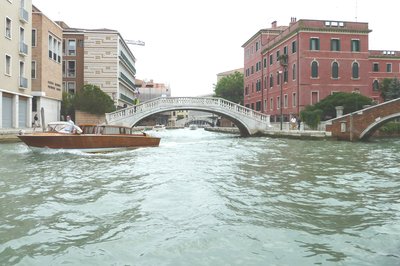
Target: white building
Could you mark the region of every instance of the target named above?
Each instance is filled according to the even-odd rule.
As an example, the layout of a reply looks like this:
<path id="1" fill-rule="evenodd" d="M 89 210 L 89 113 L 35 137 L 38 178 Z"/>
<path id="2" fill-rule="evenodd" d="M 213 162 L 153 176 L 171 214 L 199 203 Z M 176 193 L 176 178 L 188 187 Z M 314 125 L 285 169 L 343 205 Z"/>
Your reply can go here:
<path id="1" fill-rule="evenodd" d="M 32 0 L 4 0 L 0 2 L 0 27 L 2 34 L 0 34 L 0 76 L 0 129 L 30 127 L 32 119 L 31 116 L 32 98 L 31 93 L 31 56 L 32 22 L 31 16 L 32 10 Z"/>

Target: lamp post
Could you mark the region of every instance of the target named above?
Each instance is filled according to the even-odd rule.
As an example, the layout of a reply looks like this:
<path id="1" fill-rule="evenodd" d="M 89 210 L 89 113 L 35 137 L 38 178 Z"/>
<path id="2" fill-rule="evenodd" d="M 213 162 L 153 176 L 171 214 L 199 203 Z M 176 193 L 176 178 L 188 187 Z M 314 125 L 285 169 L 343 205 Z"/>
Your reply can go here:
<path id="1" fill-rule="evenodd" d="M 280 83 L 280 129 L 282 132 L 283 128 L 283 114 L 282 101 L 283 91 L 282 87 L 283 79 L 283 75 L 282 77 L 283 72 L 281 71 L 282 70 L 278 71 Z"/>
<path id="2" fill-rule="evenodd" d="M 283 71 L 281 70 L 277 73 L 279 73 L 280 79 L 280 129 L 282 132 L 283 126 L 283 103 L 282 105 L 283 99 L 283 87 L 282 89 L 283 83 Z M 285 53 L 281 55 L 278 58 L 279 61 L 281 66 L 285 72 L 286 74 L 286 68 L 288 64 L 288 55 Z"/>

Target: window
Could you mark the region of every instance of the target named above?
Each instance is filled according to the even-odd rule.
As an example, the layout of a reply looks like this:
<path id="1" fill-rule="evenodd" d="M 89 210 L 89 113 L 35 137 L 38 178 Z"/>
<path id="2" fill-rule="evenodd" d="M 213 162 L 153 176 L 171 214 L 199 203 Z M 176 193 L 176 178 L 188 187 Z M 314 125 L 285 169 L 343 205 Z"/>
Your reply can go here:
<path id="1" fill-rule="evenodd" d="M 288 108 L 288 96 L 286 93 L 284 96 L 284 108 Z"/>
<path id="2" fill-rule="evenodd" d="M 263 107 L 264 111 L 267 110 L 267 101 L 268 100 L 264 99 L 264 109 Z"/>
<path id="3" fill-rule="evenodd" d="M 289 47 L 285 46 L 283 52 L 283 54 L 287 55 L 288 53 L 288 48 Z"/>
<path id="4" fill-rule="evenodd" d="M 277 72 L 277 85 L 280 85 L 281 81 L 281 77 L 279 72 Z"/>
<path id="5" fill-rule="evenodd" d="M 270 82 L 269 81 L 270 85 L 269 83 L 270 87 L 271 88 L 272 88 L 274 83 L 273 82 L 273 76 L 271 73 L 269 78 Z"/>
<path id="6" fill-rule="evenodd" d="M 67 82 L 67 92 L 71 94 L 75 94 L 75 91 L 76 87 L 75 82 Z"/>
<path id="7" fill-rule="evenodd" d="M 351 40 L 351 51 L 354 52 L 360 52 L 360 41 L 358 40 Z"/>
<path id="8" fill-rule="evenodd" d="M 37 31 L 36 29 L 32 29 L 32 47 L 36 47 L 37 45 Z"/>
<path id="9" fill-rule="evenodd" d="M 374 80 L 373 83 L 373 91 L 378 91 L 379 89 L 379 84 L 378 80 Z"/>
<path id="10" fill-rule="evenodd" d="M 373 67 L 372 71 L 375 72 L 379 72 L 379 63 L 373 63 Z"/>
<path id="11" fill-rule="evenodd" d="M 286 66 L 284 69 L 283 76 L 284 83 L 285 81 L 287 84 L 288 80 L 288 70 Z"/>
<path id="12" fill-rule="evenodd" d="M 359 64 L 357 62 L 353 62 L 352 67 L 352 78 L 354 79 L 358 79 L 359 77 Z"/>
<path id="13" fill-rule="evenodd" d="M 294 92 L 292 95 L 292 107 L 296 107 L 297 105 L 297 94 Z"/>
<path id="14" fill-rule="evenodd" d="M 391 73 L 392 71 L 392 64 L 391 63 L 387 63 L 386 66 L 386 72 Z"/>
<path id="15" fill-rule="evenodd" d="M 295 80 L 296 80 L 296 64 L 293 64 L 292 71 L 292 79 Z"/>
<path id="16" fill-rule="evenodd" d="M 339 77 L 339 66 L 337 62 L 336 61 L 332 63 L 332 72 L 331 74 L 333 79 L 338 79 Z"/>
<path id="17" fill-rule="evenodd" d="M 32 79 L 36 79 L 37 75 L 36 65 L 36 61 L 32 60 L 31 73 L 31 77 Z"/>
<path id="18" fill-rule="evenodd" d="M 67 77 L 72 77 L 73 79 L 76 75 L 76 71 L 75 67 L 76 63 L 75 61 L 67 61 Z"/>
<path id="19" fill-rule="evenodd" d="M 319 92 L 317 91 L 312 91 L 311 94 L 311 104 L 313 105 L 319 102 Z"/>
<path id="20" fill-rule="evenodd" d="M 68 44 L 67 53 L 68 56 L 76 56 L 76 40 L 68 40 Z"/>
<path id="21" fill-rule="evenodd" d="M 265 75 L 264 80 L 264 89 L 268 88 L 267 87 L 267 78 Z"/>
<path id="22" fill-rule="evenodd" d="M 52 58 L 53 56 L 53 40 L 52 40 L 53 38 L 50 34 L 48 37 L 48 44 L 49 58 Z"/>
<path id="23" fill-rule="evenodd" d="M 310 41 L 310 50 L 320 50 L 320 40 L 317 38 L 311 38 Z"/>
<path id="24" fill-rule="evenodd" d="M 267 59 L 265 58 L 263 59 L 264 63 L 264 65 L 263 63 L 265 69 L 267 66 Z"/>
<path id="25" fill-rule="evenodd" d="M 256 44 L 256 50 L 257 52 L 259 48 L 259 44 L 258 41 L 254 44 Z"/>
<path id="26" fill-rule="evenodd" d="M 273 63 L 273 56 L 274 55 L 270 54 L 269 59 L 270 65 L 274 64 Z"/>
<path id="27" fill-rule="evenodd" d="M 340 51 L 340 40 L 338 39 L 331 39 L 331 51 Z"/>
<path id="28" fill-rule="evenodd" d="M 248 86 L 246 86 L 245 89 L 245 95 L 246 95 L 250 94 L 248 92 Z"/>
<path id="29" fill-rule="evenodd" d="M 280 50 L 276 51 L 276 61 L 279 61 L 280 51 L 278 51 Z"/>
<path id="30" fill-rule="evenodd" d="M 277 98 L 277 109 L 280 109 L 281 107 L 281 100 L 279 95 Z"/>
<path id="31" fill-rule="evenodd" d="M 297 45 L 296 41 L 293 41 L 291 46 L 292 48 L 292 53 L 296 53 L 297 51 Z"/>
<path id="32" fill-rule="evenodd" d="M 11 56 L 7 55 L 5 57 L 5 74 L 9 76 L 11 76 Z"/>
<path id="33" fill-rule="evenodd" d="M 256 111 L 260 111 L 261 109 L 261 101 L 257 101 L 256 104 Z"/>
<path id="34" fill-rule="evenodd" d="M 270 110 L 273 110 L 273 98 L 270 98 Z"/>
<path id="35" fill-rule="evenodd" d="M 311 77 L 314 78 L 318 78 L 318 63 L 317 61 L 313 61 L 311 65 Z"/>
<path id="36" fill-rule="evenodd" d="M 12 34 L 11 36 L 12 30 L 12 22 L 10 18 L 6 17 L 5 33 L 5 37 L 9 38 L 10 40 L 12 36 Z"/>

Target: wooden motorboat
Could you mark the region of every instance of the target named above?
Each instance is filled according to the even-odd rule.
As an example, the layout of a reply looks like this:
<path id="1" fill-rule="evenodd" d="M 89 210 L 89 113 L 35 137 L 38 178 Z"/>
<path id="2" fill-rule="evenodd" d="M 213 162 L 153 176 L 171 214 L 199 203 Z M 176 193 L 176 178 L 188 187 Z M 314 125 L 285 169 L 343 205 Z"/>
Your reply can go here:
<path id="1" fill-rule="evenodd" d="M 18 137 L 27 145 L 34 148 L 69 149 L 81 150 L 87 152 L 101 152 L 122 149 L 126 149 L 144 147 L 152 147 L 159 146 L 160 138 L 151 136 L 145 133 L 136 133 L 132 132 L 132 128 L 122 126 L 104 125 L 80 125 L 80 127 L 75 126 L 74 133 L 65 133 L 65 128 L 68 124 L 65 122 L 54 122 L 49 124 L 47 130 L 44 132 L 36 132 L 29 134 L 19 134 Z"/>

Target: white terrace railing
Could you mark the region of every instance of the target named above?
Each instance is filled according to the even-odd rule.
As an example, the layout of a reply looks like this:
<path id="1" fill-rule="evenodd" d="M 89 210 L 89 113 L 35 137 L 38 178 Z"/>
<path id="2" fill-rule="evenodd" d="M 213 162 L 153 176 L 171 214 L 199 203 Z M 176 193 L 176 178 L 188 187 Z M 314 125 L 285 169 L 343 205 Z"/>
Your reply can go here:
<path id="1" fill-rule="evenodd" d="M 106 120 L 108 124 L 113 124 L 122 123 L 125 121 L 129 123 L 137 120 L 134 118 L 141 119 L 155 113 L 171 110 L 192 110 L 190 109 L 221 113 L 240 121 L 245 120 L 252 120 L 258 124 L 260 123 L 268 127 L 270 126 L 270 116 L 255 111 L 251 109 L 235 103 L 220 98 L 202 97 L 160 97 L 140 104 L 135 106 L 131 106 L 111 113 L 106 113 Z"/>

